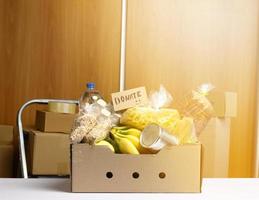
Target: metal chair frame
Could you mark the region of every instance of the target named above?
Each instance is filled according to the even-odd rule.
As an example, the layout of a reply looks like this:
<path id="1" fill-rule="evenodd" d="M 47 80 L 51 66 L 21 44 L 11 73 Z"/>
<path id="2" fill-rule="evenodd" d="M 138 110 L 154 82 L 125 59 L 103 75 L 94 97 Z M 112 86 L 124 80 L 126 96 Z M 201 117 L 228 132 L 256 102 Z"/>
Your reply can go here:
<path id="1" fill-rule="evenodd" d="M 25 149 L 24 140 L 23 130 L 22 119 L 22 114 L 25 108 L 33 104 L 47 104 L 50 102 L 68 103 L 79 104 L 79 101 L 75 100 L 71 100 L 53 99 L 33 99 L 29 101 L 22 105 L 18 112 L 17 117 L 17 123 L 19 135 L 19 155 L 21 170 L 21 176 L 26 179 L 28 178 L 28 173 L 27 166 Z"/>

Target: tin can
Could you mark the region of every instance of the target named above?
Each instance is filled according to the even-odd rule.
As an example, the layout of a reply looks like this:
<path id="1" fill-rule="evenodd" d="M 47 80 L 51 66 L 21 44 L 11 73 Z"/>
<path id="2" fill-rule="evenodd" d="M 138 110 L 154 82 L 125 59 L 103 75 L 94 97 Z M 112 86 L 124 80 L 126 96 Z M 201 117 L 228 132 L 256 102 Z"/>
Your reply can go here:
<path id="1" fill-rule="evenodd" d="M 155 124 L 151 124 L 147 126 L 146 126 L 144 130 L 142 132 L 140 138 L 140 144 L 144 147 L 155 151 L 160 150 L 166 146 L 169 145 L 177 145 L 179 144 L 179 140 L 173 135 L 167 132 L 166 130 Z"/>

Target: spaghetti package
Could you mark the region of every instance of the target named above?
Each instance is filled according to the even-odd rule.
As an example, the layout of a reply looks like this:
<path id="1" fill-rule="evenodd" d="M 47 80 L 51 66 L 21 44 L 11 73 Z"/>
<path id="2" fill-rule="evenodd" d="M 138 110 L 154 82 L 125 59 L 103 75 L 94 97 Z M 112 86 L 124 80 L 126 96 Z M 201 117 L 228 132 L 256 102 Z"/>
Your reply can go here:
<path id="1" fill-rule="evenodd" d="M 149 98 L 150 104 L 144 107 L 134 107 L 127 110 L 122 114 L 120 121 L 121 124 L 132 127 L 142 130 L 150 124 L 156 124 L 164 129 L 178 138 L 180 144 L 193 143 L 197 143 L 197 137 L 196 131 L 200 132 L 206 125 L 213 113 L 213 109 L 210 103 L 205 96 L 201 93 L 197 91 L 192 91 L 191 94 L 186 95 L 182 101 L 181 100 L 180 113 L 178 110 L 170 108 L 162 108 L 165 106 L 169 106 L 172 100 L 172 97 L 166 90 L 163 86 L 160 86 L 160 90 L 155 92 L 151 93 Z"/>
<path id="2" fill-rule="evenodd" d="M 193 118 L 194 121 L 196 134 L 199 135 L 203 129 L 204 129 L 211 118 L 214 114 L 214 110 L 212 105 L 210 101 L 206 97 L 211 90 L 214 89 L 214 86 L 210 84 L 203 84 L 196 89 L 198 90 L 193 90 L 185 95 L 185 96 L 178 101 L 179 111 L 183 114 L 181 115 L 186 116 L 192 118 Z"/>

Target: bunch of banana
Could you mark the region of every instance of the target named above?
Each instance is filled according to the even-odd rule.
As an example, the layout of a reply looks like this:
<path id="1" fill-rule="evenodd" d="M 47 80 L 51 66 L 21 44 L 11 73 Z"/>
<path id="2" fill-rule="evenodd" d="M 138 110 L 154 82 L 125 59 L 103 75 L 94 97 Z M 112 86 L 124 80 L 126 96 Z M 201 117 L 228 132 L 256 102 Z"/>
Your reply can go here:
<path id="1" fill-rule="evenodd" d="M 113 152 L 115 152 L 115 149 L 111 143 L 107 141 L 103 140 L 100 141 L 96 143 L 95 144 L 95 145 L 100 146 L 106 146 Z"/>
<path id="2" fill-rule="evenodd" d="M 134 154 L 147 153 L 147 150 L 143 147 L 140 144 L 140 137 L 141 131 L 137 129 L 133 128 L 129 128 L 124 126 L 122 127 L 113 127 L 110 132 L 112 137 L 118 146 L 121 153 L 130 154 Z"/>
<path id="3" fill-rule="evenodd" d="M 97 146 L 105 146 L 109 148 L 112 152 L 116 153 L 120 153 L 120 152 L 119 148 L 117 144 L 114 140 L 109 137 L 107 137 L 103 140 L 99 141 L 94 144 Z"/>

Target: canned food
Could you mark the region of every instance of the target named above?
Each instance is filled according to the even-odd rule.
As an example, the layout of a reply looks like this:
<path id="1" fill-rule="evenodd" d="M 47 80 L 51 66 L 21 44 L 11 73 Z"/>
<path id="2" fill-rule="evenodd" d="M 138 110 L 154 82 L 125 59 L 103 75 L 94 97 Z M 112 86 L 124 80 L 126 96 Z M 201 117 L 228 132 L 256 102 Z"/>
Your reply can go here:
<path id="1" fill-rule="evenodd" d="M 179 140 L 173 135 L 169 133 L 165 130 L 159 126 L 155 124 L 151 124 L 147 126 L 146 126 L 144 130 L 142 131 L 140 139 L 140 143 L 143 147 L 154 150 L 160 150 L 166 146 L 169 145 L 177 145 L 179 144 Z"/>

